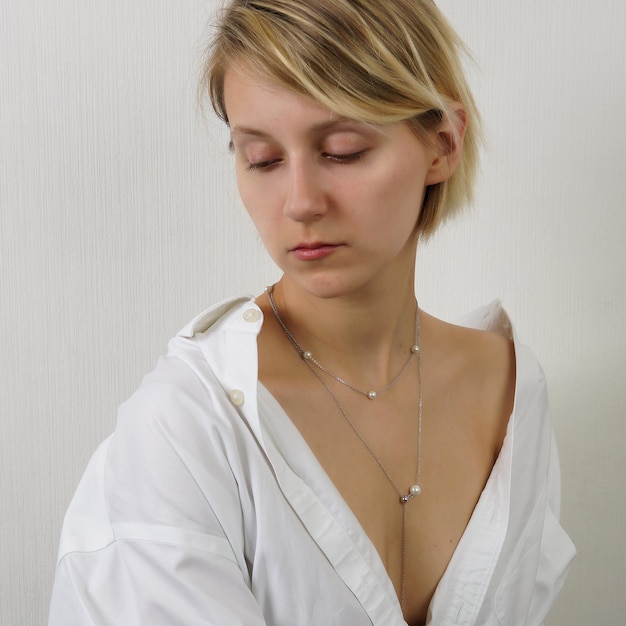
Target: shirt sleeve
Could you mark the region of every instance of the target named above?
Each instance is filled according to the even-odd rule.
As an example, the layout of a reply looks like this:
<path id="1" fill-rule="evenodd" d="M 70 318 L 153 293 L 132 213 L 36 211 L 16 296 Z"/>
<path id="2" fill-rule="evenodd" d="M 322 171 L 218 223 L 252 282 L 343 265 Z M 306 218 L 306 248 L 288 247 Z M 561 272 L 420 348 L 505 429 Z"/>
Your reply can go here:
<path id="1" fill-rule="evenodd" d="M 556 597 L 563 587 L 569 567 L 576 554 L 576 550 L 571 540 L 559 523 L 560 513 L 560 498 L 561 490 L 559 457 L 554 435 L 552 433 L 550 461 L 547 483 L 547 499 L 541 541 L 541 545 L 534 592 L 528 616 L 527 624 L 542 624 L 554 602 Z"/>
<path id="2" fill-rule="evenodd" d="M 243 522 L 237 484 L 230 463 L 230 453 L 225 437 L 219 390 L 208 390 L 180 363 L 170 361 L 163 366 L 170 371 L 152 376 L 120 410 L 116 432 L 95 453 L 80 484 L 65 519 L 50 612 L 49 626 L 107 626 L 111 624 L 165 626 L 176 624 L 197 625 L 262 626 L 266 620 L 251 591 L 244 546 Z"/>

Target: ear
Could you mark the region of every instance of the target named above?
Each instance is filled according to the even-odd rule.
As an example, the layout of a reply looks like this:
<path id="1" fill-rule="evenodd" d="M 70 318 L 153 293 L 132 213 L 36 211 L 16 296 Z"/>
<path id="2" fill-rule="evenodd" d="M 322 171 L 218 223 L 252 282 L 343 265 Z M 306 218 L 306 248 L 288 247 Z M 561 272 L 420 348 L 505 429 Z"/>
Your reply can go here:
<path id="1" fill-rule="evenodd" d="M 426 185 L 434 185 L 445 181 L 455 172 L 462 158 L 464 139 L 467 123 L 467 116 L 465 108 L 459 102 L 453 102 L 449 106 L 437 130 L 433 133 L 434 141 L 434 158 L 426 178 Z"/>

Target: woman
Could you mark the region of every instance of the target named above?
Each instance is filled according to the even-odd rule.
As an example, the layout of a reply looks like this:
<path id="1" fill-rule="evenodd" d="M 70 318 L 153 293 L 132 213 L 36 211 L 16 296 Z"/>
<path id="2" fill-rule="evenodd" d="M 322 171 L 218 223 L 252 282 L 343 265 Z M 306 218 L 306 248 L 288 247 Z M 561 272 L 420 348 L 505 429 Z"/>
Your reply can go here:
<path id="1" fill-rule="evenodd" d="M 420 311 L 414 293 L 416 246 L 469 199 L 477 160 L 479 117 L 461 69 L 459 39 L 430 0 L 235 0 L 224 10 L 202 79 L 217 113 L 229 125 L 241 197 L 270 255 L 283 271 L 281 280 L 256 299 L 240 298 L 221 303 L 196 318 L 172 340 L 168 353 L 121 410 L 116 431 L 96 452 L 65 519 L 50 624 L 243 624 L 248 625 L 541 624 L 548 612 L 575 551 L 558 523 L 559 493 L 558 466 L 541 370 L 529 350 L 514 341 L 507 315 L 497 303 L 469 315 L 464 326 L 453 326 Z"/>

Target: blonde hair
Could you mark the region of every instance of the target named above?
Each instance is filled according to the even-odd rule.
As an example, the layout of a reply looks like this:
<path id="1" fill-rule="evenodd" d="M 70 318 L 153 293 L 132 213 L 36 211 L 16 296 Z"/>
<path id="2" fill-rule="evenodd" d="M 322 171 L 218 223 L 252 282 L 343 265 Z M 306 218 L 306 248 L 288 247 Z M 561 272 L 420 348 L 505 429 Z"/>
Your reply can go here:
<path id="1" fill-rule="evenodd" d="M 466 112 L 466 130 L 460 166 L 448 180 L 427 188 L 418 226 L 421 236 L 429 237 L 441 222 L 455 214 L 471 200 L 478 163 L 480 136 L 480 117 L 463 71 L 461 53 L 466 51 L 463 43 L 432 0 L 231 0 L 220 14 L 216 34 L 209 48 L 200 83 L 201 92 L 207 92 L 216 114 L 228 124 L 228 117 L 224 100 L 224 78 L 227 70 L 234 65 L 253 71 L 289 90 L 309 97 L 343 116 L 378 124 L 406 121 L 423 140 L 440 125 L 452 102 L 461 102 Z"/>

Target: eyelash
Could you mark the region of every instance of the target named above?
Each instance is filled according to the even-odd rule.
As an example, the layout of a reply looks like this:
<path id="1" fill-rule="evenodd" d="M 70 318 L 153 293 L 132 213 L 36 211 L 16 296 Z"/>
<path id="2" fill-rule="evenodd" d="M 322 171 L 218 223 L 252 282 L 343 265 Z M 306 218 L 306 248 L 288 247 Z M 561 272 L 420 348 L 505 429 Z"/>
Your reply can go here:
<path id="1" fill-rule="evenodd" d="M 279 162 L 275 160 L 273 161 L 266 161 L 255 163 L 249 163 L 247 167 L 246 166 L 246 171 L 251 171 L 258 170 L 267 169 Z"/>
<path id="2" fill-rule="evenodd" d="M 340 163 L 348 163 L 357 161 L 361 159 L 365 154 L 367 150 L 361 150 L 354 153 L 342 155 L 325 154 L 324 156 L 329 159 L 335 162 Z"/>
<path id="3" fill-rule="evenodd" d="M 352 154 L 339 155 L 324 153 L 323 156 L 327 159 L 339 164 L 348 164 L 360 160 L 365 154 L 367 150 L 361 150 Z M 280 160 L 271 160 L 255 163 L 249 163 L 245 171 L 265 170 L 268 169 L 277 164 Z"/>

